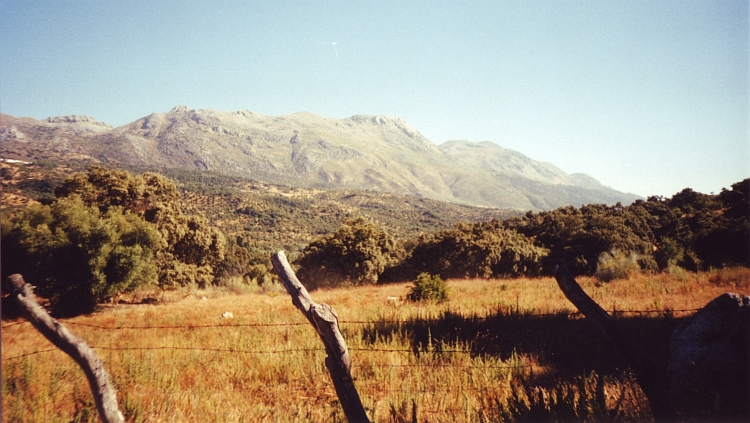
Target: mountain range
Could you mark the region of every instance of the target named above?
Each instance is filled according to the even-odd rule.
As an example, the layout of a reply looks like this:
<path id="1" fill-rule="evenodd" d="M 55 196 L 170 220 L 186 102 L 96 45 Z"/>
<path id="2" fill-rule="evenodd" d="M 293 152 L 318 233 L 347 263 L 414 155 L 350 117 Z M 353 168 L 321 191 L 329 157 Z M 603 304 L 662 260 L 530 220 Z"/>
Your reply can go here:
<path id="1" fill-rule="evenodd" d="M 401 194 L 476 206 L 522 210 L 548 210 L 567 205 L 630 203 L 640 197 L 605 187 L 593 178 L 583 174 L 568 174 L 551 164 L 533 160 L 522 154 L 490 142 L 449 141 L 437 146 L 398 117 L 356 115 L 343 119 L 327 118 L 304 112 L 280 116 L 268 116 L 244 110 L 229 112 L 208 109 L 196 110 L 178 105 L 168 113 L 154 113 L 128 124 L 116 128 L 87 116 L 62 116 L 39 120 L 0 114 L 0 158 L 32 161 L 41 159 L 74 160 L 149 167 L 212 171 L 274 184 L 331 190 L 354 189 Z"/>

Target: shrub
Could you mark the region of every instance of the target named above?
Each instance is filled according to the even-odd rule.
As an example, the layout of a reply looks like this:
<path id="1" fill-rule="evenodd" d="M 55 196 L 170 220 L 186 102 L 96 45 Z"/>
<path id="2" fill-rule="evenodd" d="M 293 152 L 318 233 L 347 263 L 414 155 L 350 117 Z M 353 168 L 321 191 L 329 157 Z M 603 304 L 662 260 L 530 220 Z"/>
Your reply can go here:
<path id="1" fill-rule="evenodd" d="M 565 261 L 573 275 L 588 274 L 596 274 L 597 260 L 604 252 L 615 250 L 638 252 L 643 269 L 656 270 L 657 266 L 652 254 L 655 234 L 653 232 L 655 217 L 651 216 L 644 206 L 630 206 L 624 207 L 620 204 L 609 206 L 601 204 L 590 204 L 577 209 L 571 206 L 563 207 L 555 210 L 536 213 L 529 212 L 522 218 L 508 219 L 505 223 L 506 227 L 513 228 L 534 240 L 535 244 L 547 248 L 549 253 L 543 263 L 545 269 L 551 269 L 553 263 L 559 260 Z"/>
<path id="2" fill-rule="evenodd" d="M 448 288 L 446 283 L 437 275 L 433 276 L 428 273 L 421 273 L 415 280 L 407 296 L 407 299 L 414 302 L 425 301 L 433 301 L 439 303 L 448 300 Z"/>
<path id="3" fill-rule="evenodd" d="M 681 267 L 674 264 L 670 264 L 664 271 L 666 273 L 672 276 L 678 280 L 682 282 L 686 282 L 690 276 L 690 272 Z"/>
<path id="4" fill-rule="evenodd" d="M 537 275 L 541 270 L 542 259 L 546 256 L 548 250 L 534 245 L 532 240 L 512 229 L 503 228 L 498 220 L 474 224 L 459 224 L 452 229 L 440 231 L 434 234 L 422 236 L 412 253 L 403 266 L 412 271 L 412 276 L 418 273 L 425 272 L 436 274 L 449 278 L 479 277 L 484 278 L 529 275 Z"/>
<path id="5" fill-rule="evenodd" d="M 348 284 L 356 285 L 376 282 L 385 269 L 397 263 L 405 254 L 402 246 L 384 230 L 376 224 L 361 218 L 349 219 L 334 233 L 310 244 L 304 249 L 300 258 L 294 263 L 301 267 L 297 273 L 301 281 L 310 289 Z"/>
<path id="6" fill-rule="evenodd" d="M 101 212 L 95 207 L 87 207 L 77 194 L 57 201 L 50 206 L 38 205 L 31 206 L 12 216 L 4 216 L 2 221 L 3 245 L 2 252 L 3 278 L 13 273 L 21 273 L 27 282 L 37 286 L 36 294 L 50 299 L 53 312 L 58 315 L 71 315 L 92 311 L 97 303 L 108 300 L 118 293 L 130 291 L 142 285 L 156 283 L 157 278 L 156 253 L 165 244 L 155 226 L 130 213 L 124 213 L 121 207 L 112 207 L 106 212 Z"/>
<path id="7" fill-rule="evenodd" d="M 179 193 L 174 183 L 164 176 L 154 173 L 146 173 L 135 176 L 125 171 L 93 166 L 85 173 L 75 173 L 54 190 L 58 200 L 78 195 L 86 206 L 98 208 L 103 214 L 113 207 L 118 207 L 155 225 L 165 242 L 158 255 L 158 272 L 159 282 L 162 287 L 193 284 L 204 286 L 215 282 L 215 270 L 225 259 L 226 241 L 223 235 L 202 216 L 183 214 L 179 202 Z"/>
<path id="8" fill-rule="evenodd" d="M 640 267 L 638 263 L 638 255 L 634 253 L 627 254 L 618 250 L 613 250 L 610 252 L 604 252 L 599 257 L 596 275 L 599 280 L 603 282 L 608 282 L 617 279 L 626 279 L 640 271 Z"/>
<path id="9" fill-rule="evenodd" d="M 684 250 L 684 246 L 672 238 L 665 236 L 660 240 L 660 244 L 654 254 L 655 259 L 660 269 L 667 269 L 670 267 L 675 266 L 679 263 L 684 261 L 685 252 Z"/>

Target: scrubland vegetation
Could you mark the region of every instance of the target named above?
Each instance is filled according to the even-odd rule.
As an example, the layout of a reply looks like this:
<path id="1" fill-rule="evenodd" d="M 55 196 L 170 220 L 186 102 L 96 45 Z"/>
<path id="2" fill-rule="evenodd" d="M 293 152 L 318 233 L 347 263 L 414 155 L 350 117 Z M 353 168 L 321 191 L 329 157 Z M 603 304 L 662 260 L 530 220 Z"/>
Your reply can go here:
<path id="1" fill-rule="evenodd" d="M 54 162 L 31 170 L 3 165 L 3 185 L 32 199 L 2 210 L 2 278 L 17 272 L 36 287 L 41 300 L 101 354 L 120 392 L 120 403 L 129 421 L 343 421 L 343 416 L 323 362 L 325 351 L 314 333 L 277 284 L 268 256 L 279 249 L 288 249 L 303 283 L 313 290 L 315 300 L 335 307 L 354 362 L 353 375 L 368 412 L 375 421 L 636 420 L 651 420 L 649 407 L 623 360 L 594 328 L 573 311 L 549 274 L 552 262 L 564 260 L 590 295 L 611 313 L 645 351 L 666 366 L 669 334 L 689 314 L 726 290 L 748 295 L 750 275 L 750 178 L 712 196 L 686 189 L 670 198 L 653 197 L 625 206 L 588 205 L 526 214 L 437 205 L 417 198 L 398 202 L 379 194 L 315 192 L 244 182 L 218 175 L 180 174 L 177 183 L 157 173 L 135 174 L 99 166 L 62 178 Z M 94 421 L 98 417 L 84 378 L 73 362 L 15 316 L 8 297 L 3 299 L 3 421 Z M 147 297 L 161 305 L 137 304 Z M 720 401 L 711 412 L 722 414 Z M 220 317 L 229 310 L 235 319 Z"/>
<path id="2" fill-rule="evenodd" d="M 552 278 L 450 280 L 448 301 L 388 303 L 389 295 L 405 299 L 413 285 L 405 283 L 313 291 L 314 300 L 334 306 L 353 361 L 353 376 L 368 413 L 374 421 L 460 422 L 529 420 L 558 421 L 651 420 L 647 401 L 621 359 L 595 328 L 572 309 Z M 194 286 L 168 292 L 162 305 L 108 305 L 94 314 L 63 320 L 73 331 L 89 342 L 103 359 L 119 392 L 118 399 L 129 421 L 165 422 L 170 421 L 341 421 L 345 420 L 324 364 L 325 352 L 316 334 L 285 293 L 274 291 L 234 294 L 222 288 L 198 289 Z M 604 284 L 592 277 L 579 277 L 582 287 L 614 315 L 631 337 L 662 364 L 667 361 L 669 332 L 691 312 L 726 290 L 749 294 L 750 270 L 739 268 L 700 273 L 641 275 Z M 97 414 L 85 378 L 75 363 L 21 319 L 3 322 L 3 421 L 97 421 Z M 148 295 L 162 297 L 162 292 L 138 290 L 123 299 L 135 302 Z M 234 319 L 222 319 L 224 311 L 232 311 Z"/>

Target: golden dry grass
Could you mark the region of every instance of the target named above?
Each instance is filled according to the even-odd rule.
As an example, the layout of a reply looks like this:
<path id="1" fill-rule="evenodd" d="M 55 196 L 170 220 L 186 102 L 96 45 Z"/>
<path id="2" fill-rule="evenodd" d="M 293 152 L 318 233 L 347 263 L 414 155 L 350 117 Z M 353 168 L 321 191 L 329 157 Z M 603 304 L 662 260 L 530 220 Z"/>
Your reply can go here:
<path id="1" fill-rule="evenodd" d="M 220 290 L 171 292 L 169 298 L 180 300 L 160 305 L 120 305 L 104 307 L 100 312 L 66 321 L 70 329 L 93 346 L 105 363 L 119 392 L 118 400 L 129 421 L 165 422 L 242 421 L 343 421 L 344 417 L 324 365 L 325 352 L 314 331 L 284 293 L 232 295 Z M 501 421 L 509 396 L 529 394 L 518 386 L 541 386 L 550 397 L 560 385 L 582 401 L 577 408 L 592 408 L 584 400 L 593 394 L 586 388 L 598 379 L 582 369 L 576 382 L 564 372 L 565 362 L 557 355 L 569 353 L 571 347 L 526 342 L 526 338 L 503 338 L 470 316 L 490 316 L 499 313 L 539 314 L 573 310 L 552 278 L 505 280 L 450 280 L 450 301 L 440 304 L 389 304 L 387 296 L 406 298 L 408 284 L 346 288 L 312 292 L 313 299 L 335 307 L 352 357 L 354 382 L 373 421 L 411 421 L 415 409 L 418 421 L 445 422 Z M 75 363 L 21 320 L 3 322 L 2 342 L 3 398 L 3 421 L 98 421 L 98 417 L 85 377 Z M 696 273 L 642 275 L 601 285 L 594 278 L 578 278 L 584 289 L 606 309 L 663 311 L 699 308 L 726 290 L 748 295 L 749 269 Z M 627 374 L 611 372 L 600 377 L 611 416 L 619 398 L 624 397 L 617 419 L 648 420 L 650 416 L 642 395 Z M 503 351 L 479 350 L 480 344 L 489 338 Z M 522 331 L 533 327 L 534 322 L 518 319 Z M 131 326 L 161 327 L 152 329 L 111 329 Z M 455 321 L 465 333 L 449 332 Z M 609 355 L 608 345 L 601 344 L 598 354 Z M 563 315 L 550 323 L 578 318 Z M 233 312 L 233 320 L 220 317 L 225 311 Z M 517 345 L 504 345 L 515 339 L 524 340 Z M 440 322 L 448 313 L 454 320 Z"/>

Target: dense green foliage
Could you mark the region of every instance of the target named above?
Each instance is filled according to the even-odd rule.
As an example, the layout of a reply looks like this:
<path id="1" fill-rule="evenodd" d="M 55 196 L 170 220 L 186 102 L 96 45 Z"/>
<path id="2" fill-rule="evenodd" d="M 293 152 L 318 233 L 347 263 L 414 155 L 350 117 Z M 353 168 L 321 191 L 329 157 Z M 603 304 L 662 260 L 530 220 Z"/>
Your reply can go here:
<path id="1" fill-rule="evenodd" d="M 217 174 L 169 170 L 180 186 L 160 174 L 147 172 L 136 176 L 124 171 L 96 166 L 63 180 L 61 167 L 49 162 L 42 166 L 3 166 L 0 175 L 5 191 L 25 193 L 49 206 L 48 215 L 62 201 L 79 201 L 93 218 L 104 222 L 116 215 L 133 222 L 136 217 L 155 228 L 161 241 L 139 260 L 154 265 L 160 286 L 220 283 L 240 275 L 245 282 L 265 283 L 274 276 L 269 256 L 280 249 L 287 250 L 300 268 L 299 275 L 310 288 L 348 284 L 412 280 L 424 271 L 444 278 L 533 276 L 549 271 L 554 260 L 563 259 L 575 274 L 597 274 L 605 281 L 639 269 L 650 272 L 679 267 L 693 271 L 735 265 L 750 266 L 750 179 L 742 181 L 716 195 L 701 194 L 687 188 L 670 198 L 652 197 L 629 205 L 567 207 L 513 217 L 506 211 L 450 205 L 426 199 L 353 191 L 334 192 L 278 186 Z M 21 221 L 43 210 L 35 206 L 25 212 L 3 211 L 3 243 L 13 246 L 12 234 L 20 234 Z M 3 257 L 16 254 L 17 267 L 31 261 L 32 249 L 17 248 L 15 252 L 3 247 Z M 95 302 L 112 294 L 93 295 Z M 106 285 L 118 286 L 111 276 Z M 40 237 L 33 231 L 24 236 Z"/>
<path id="2" fill-rule="evenodd" d="M 178 190 L 173 182 L 160 175 L 151 173 L 135 176 L 127 172 L 92 165 L 88 172 L 74 174 L 54 189 L 55 197 L 46 205 L 34 205 L 16 212 L 3 214 L 3 278 L 12 273 L 21 273 L 30 283 L 39 286 L 38 293 L 51 299 L 53 307 L 59 314 L 91 311 L 96 303 L 143 284 L 158 283 L 161 287 L 188 284 L 206 285 L 215 282 L 214 270 L 223 264 L 226 250 L 224 236 L 202 216 L 182 214 Z"/>
<path id="3" fill-rule="evenodd" d="M 404 257 L 403 247 L 383 229 L 374 223 L 363 218 L 348 220 L 334 233 L 311 243 L 305 248 L 295 264 L 299 266 L 298 276 L 305 285 L 313 289 L 325 286 L 334 286 L 344 284 L 375 283 L 386 268 L 394 265 Z"/>
<path id="4" fill-rule="evenodd" d="M 181 210 L 178 191 L 174 183 L 162 175 L 150 173 L 134 176 L 128 172 L 93 166 L 85 173 L 77 173 L 63 182 L 54 192 L 59 199 L 74 195 L 80 196 L 85 204 L 98 207 L 103 213 L 112 207 L 121 207 L 130 212 L 155 225 L 166 242 L 166 246 L 158 252 L 159 274 L 159 283 L 163 286 L 192 284 L 205 285 L 212 283 L 214 279 L 214 268 L 224 260 L 226 242 L 222 233 L 210 225 L 206 219 L 197 215 L 185 215 Z"/>
<path id="5" fill-rule="evenodd" d="M 407 299 L 414 302 L 429 301 L 440 303 L 448 300 L 448 287 L 447 285 L 440 276 L 433 276 L 426 272 L 418 275 L 414 281 L 407 296 Z"/>
<path id="6" fill-rule="evenodd" d="M 534 245 L 532 241 L 514 230 L 504 228 L 501 221 L 493 220 L 489 222 L 470 224 L 458 224 L 455 228 L 421 236 L 412 252 L 400 267 L 408 274 L 418 274 L 424 272 L 440 275 L 445 278 L 455 278 L 478 277 L 484 278 L 508 276 L 535 275 L 541 271 L 541 260 L 547 253 L 545 249 Z"/>
<path id="7" fill-rule="evenodd" d="M 660 239 L 669 238 L 677 241 L 677 250 L 672 258 L 677 264 L 692 270 L 742 264 L 750 267 L 750 224 L 748 220 L 750 215 L 750 178 L 732 185 L 731 190 L 723 189 L 719 195 L 708 195 L 699 193 L 687 188 L 665 202 L 673 212 L 665 216 L 665 223 L 660 229 Z M 660 201 L 657 199 L 649 199 L 649 201 Z"/>
<path id="8" fill-rule="evenodd" d="M 750 266 L 750 225 L 748 221 L 750 202 L 750 178 L 732 185 L 732 190 L 724 190 L 718 195 L 706 195 L 687 188 L 669 199 L 651 197 L 646 201 L 638 200 L 629 206 L 588 205 L 580 208 L 566 207 L 547 212 L 529 213 L 519 218 L 511 218 L 505 221 L 505 226 L 519 231 L 550 251 L 544 262 L 545 268 L 558 259 L 565 260 L 575 274 L 595 274 L 600 255 L 617 249 L 625 254 L 637 254 L 640 269 L 651 271 L 663 270 L 673 264 L 693 271 L 733 265 Z"/>
<path id="9" fill-rule="evenodd" d="M 109 299 L 118 293 L 131 290 L 141 285 L 157 283 L 157 270 L 156 255 L 165 247 L 165 242 L 155 226 L 133 214 L 124 212 L 120 206 L 114 206 L 103 212 L 96 208 L 85 205 L 80 196 L 72 195 L 48 205 L 33 205 L 12 216 L 3 216 L 2 224 L 3 244 L 2 252 L 3 278 L 14 273 L 21 273 L 27 281 L 37 287 L 36 293 L 50 299 L 53 310 L 58 314 L 65 315 L 92 311 L 97 303 Z"/>
<path id="10" fill-rule="evenodd" d="M 578 208 L 570 206 L 546 212 L 528 213 L 522 218 L 509 219 L 505 223 L 506 227 L 514 228 L 528 237 L 533 238 L 536 244 L 549 249 L 549 254 L 544 261 L 544 267 L 549 268 L 556 260 L 564 260 L 574 274 L 593 274 L 596 270 L 598 259 L 602 253 L 613 250 L 636 253 L 643 257 L 641 267 L 645 269 L 655 269 L 656 265 L 651 258 L 653 236 L 643 213 L 634 213 L 632 209 L 618 204 L 614 206 L 598 205 L 588 205 Z"/>

